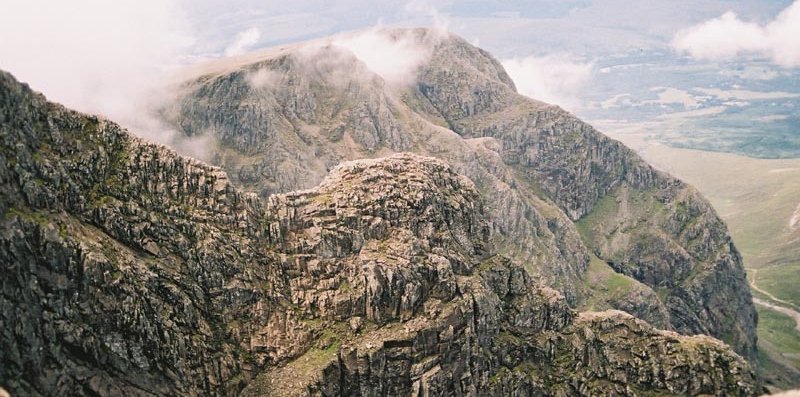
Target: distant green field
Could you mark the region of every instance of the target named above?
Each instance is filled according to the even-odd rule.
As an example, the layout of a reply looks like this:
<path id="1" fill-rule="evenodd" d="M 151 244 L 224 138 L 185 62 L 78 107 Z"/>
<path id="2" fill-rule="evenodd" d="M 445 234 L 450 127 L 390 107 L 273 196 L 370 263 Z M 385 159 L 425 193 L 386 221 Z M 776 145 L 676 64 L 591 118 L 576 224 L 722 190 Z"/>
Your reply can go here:
<path id="1" fill-rule="evenodd" d="M 779 299 L 789 302 L 798 310 L 800 310 L 800 284 L 798 279 L 800 276 L 800 263 L 789 264 L 766 267 L 758 270 L 755 281 L 757 285 Z"/>
<path id="2" fill-rule="evenodd" d="M 800 335 L 795 329 L 795 322 L 787 316 L 769 309 L 757 306 L 759 317 L 758 339 L 759 338 L 758 346 L 760 353 L 759 361 L 761 366 L 762 373 L 767 383 L 780 388 L 796 387 L 796 384 L 786 380 L 797 376 L 796 370 L 800 367 Z"/>
<path id="3" fill-rule="evenodd" d="M 794 320 L 785 315 L 758 305 L 757 308 L 760 323 L 763 327 L 759 330 L 758 335 L 761 342 L 781 347 L 780 353 L 785 357 L 789 357 L 796 364 L 800 365 L 800 336 L 796 330 Z"/>

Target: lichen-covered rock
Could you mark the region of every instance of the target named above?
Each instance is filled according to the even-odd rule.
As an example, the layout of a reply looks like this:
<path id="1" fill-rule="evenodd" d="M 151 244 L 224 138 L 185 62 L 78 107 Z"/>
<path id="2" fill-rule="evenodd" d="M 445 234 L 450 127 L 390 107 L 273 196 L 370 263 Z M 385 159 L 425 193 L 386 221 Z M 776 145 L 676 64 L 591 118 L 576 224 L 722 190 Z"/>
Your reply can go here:
<path id="1" fill-rule="evenodd" d="M 500 64 L 489 54 L 450 34 L 422 29 L 396 29 L 372 33 L 415 43 L 431 56 L 418 68 L 412 85 L 399 87 L 385 82 L 343 47 L 323 41 L 266 51 L 235 63 L 228 60 L 207 66 L 180 86 L 178 99 L 163 112 L 166 119 L 187 135 L 208 134 L 219 142 L 212 159 L 229 173 L 237 187 L 264 195 L 311 187 L 319 183 L 333 166 L 343 161 L 407 151 L 443 159 L 473 181 L 486 203 L 494 245 L 542 281 L 562 292 L 574 307 L 585 307 L 585 297 L 600 291 L 584 282 L 589 260 L 596 255 L 616 271 L 639 281 L 638 293 L 628 294 L 625 299 L 602 299 L 609 308 L 620 309 L 685 334 L 707 333 L 724 340 L 749 359 L 754 360 L 756 315 L 740 259 L 724 225 L 709 206 L 692 188 L 650 167 L 633 152 L 559 108 L 520 96 Z M 637 215 L 619 226 L 615 213 L 603 212 L 603 203 L 616 197 L 622 188 L 632 193 L 624 205 Z M 577 234 L 573 222 L 589 217 L 596 222 L 584 222 L 593 233 Z M 613 238 L 614 250 L 606 245 Z"/>
<path id="2" fill-rule="evenodd" d="M 0 332 L 0 382 L 17 395 L 129 395 L 223 393 L 239 390 L 241 380 L 233 377 L 249 365 L 241 347 L 249 336 L 232 323 L 260 324 L 253 306 L 266 295 L 255 286 L 282 280 L 269 265 L 277 261 L 258 222 L 259 203 L 233 189 L 222 171 L 193 160 L 182 158 L 166 148 L 143 143 L 109 122 L 73 112 L 52 104 L 3 72 L 0 76 L 0 209 L 3 224 L 0 240 L 0 261 L 3 273 L 0 318 L 5 325 Z"/>
<path id="3" fill-rule="evenodd" d="M 477 274 L 460 284 L 461 296 L 434 310 L 428 310 L 402 325 L 375 329 L 355 336 L 342 333 L 336 343 L 320 346 L 282 367 L 271 370 L 256 378 L 244 391 L 245 396 L 346 395 L 376 396 L 389 395 L 523 395 L 566 396 L 623 395 L 754 395 L 758 390 L 753 373 L 747 363 L 720 341 L 704 336 L 685 337 L 673 332 L 660 331 L 623 312 L 585 312 L 576 317 L 556 291 L 532 286 L 525 270 L 496 256 L 475 269 Z"/>
<path id="4" fill-rule="evenodd" d="M 484 201 L 474 183 L 440 160 L 407 154 L 347 163 L 335 168 L 318 188 L 262 198 L 235 189 L 220 170 L 134 138 L 110 122 L 72 112 L 52 103 L 0 72 L 0 212 L 3 216 L 0 249 L 0 385 L 15 395 L 396 395 L 511 394 L 574 395 L 621 394 L 634 395 L 699 393 L 753 396 L 758 387 L 749 364 L 724 344 L 709 337 L 687 337 L 655 330 L 643 322 L 621 314 L 577 314 L 560 293 L 537 282 L 524 267 L 496 251 Z"/>

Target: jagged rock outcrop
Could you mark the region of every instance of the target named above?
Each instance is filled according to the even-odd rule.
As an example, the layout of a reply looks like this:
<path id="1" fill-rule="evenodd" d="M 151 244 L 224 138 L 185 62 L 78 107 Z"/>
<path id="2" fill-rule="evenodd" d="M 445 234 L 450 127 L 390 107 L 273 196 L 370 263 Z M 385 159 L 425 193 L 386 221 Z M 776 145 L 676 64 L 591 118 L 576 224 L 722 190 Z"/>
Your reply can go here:
<path id="1" fill-rule="evenodd" d="M 740 386 L 728 388 L 715 385 L 719 376 L 726 373 L 739 374 L 743 369 L 731 356 L 721 355 L 713 349 L 689 349 L 676 339 L 676 335 L 656 332 L 641 322 L 620 312 L 592 313 L 578 319 L 574 325 L 557 332 L 546 331 L 533 340 L 508 333 L 496 334 L 486 342 L 491 345 L 491 350 L 501 355 L 499 370 L 486 380 L 486 370 L 492 367 L 474 346 L 484 336 L 468 322 L 473 313 L 467 312 L 468 321 L 449 320 L 463 335 L 452 336 L 440 328 L 436 330 L 445 333 L 444 341 L 424 332 L 417 332 L 380 349 L 365 352 L 349 347 L 324 368 L 324 376 L 309 387 L 311 395 L 381 395 L 390 394 L 413 395 L 420 393 L 439 394 L 454 389 L 464 394 L 485 395 L 644 395 L 655 388 L 660 395 L 696 395 L 710 393 L 725 395 L 742 394 Z M 633 354 L 639 356 L 642 366 L 629 366 L 629 362 L 606 349 L 608 343 L 629 343 L 638 347 Z M 429 356 L 430 352 L 458 357 L 471 365 L 458 368 L 460 361 L 448 362 Z M 686 368 L 685 364 L 703 356 L 710 357 L 702 370 Z M 398 377 L 387 380 L 386 367 L 401 367 Z M 470 381 L 477 378 L 478 389 Z M 596 378 L 597 371 L 605 374 L 600 378 Z M 454 369 L 459 376 L 451 377 Z M 654 354 L 646 349 L 656 349 Z"/>
<path id="2" fill-rule="evenodd" d="M 165 118 L 187 135 L 207 134 L 219 141 L 211 160 L 229 173 L 235 186 L 263 195 L 312 187 L 321 181 L 332 166 L 346 160 L 381 157 L 393 152 L 408 151 L 443 159 L 472 180 L 487 203 L 493 242 L 502 253 L 523 264 L 534 277 L 562 292 L 573 306 L 623 309 L 656 325 L 686 334 L 705 333 L 719 337 L 752 361 L 755 357 L 755 313 L 740 258 L 725 227 L 704 199 L 687 185 L 646 165 L 636 154 L 561 109 L 518 95 L 512 82 L 499 63 L 487 53 L 449 34 L 423 29 L 370 32 L 391 40 L 414 41 L 429 57 L 417 69 L 413 85 L 399 86 L 386 81 L 334 40 L 287 47 L 209 65 L 182 83 L 177 101 L 162 112 Z M 597 279 L 588 263 L 595 257 L 626 279 L 627 290 L 594 299 L 605 290 L 587 281 Z M 620 202 L 617 213 L 606 210 L 614 199 Z"/>
<path id="3" fill-rule="evenodd" d="M 266 196 L 273 193 L 310 188 L 320 183 L 330 169 L 342 161 L 381 156 L 401 150 L 442 158 L 473 180 L 481 192 L 487 196 L 497 243 L 553 285 L 557 284 L 572 302 L 576 299 L 575 280 L 584 272 L 588 258 L 579 236 L 570 225 L 570 220 L 550 202 L 537 196 L 524 185 L 519 185 L 500 157 L 500 144 L 492 139 L 466 141 L 451 131 L 436 127 L 409 109 L 402 96 L 394 92 L 381 77 L 373 73 L 349 52 L 338 46 L 316 45 L 309 48 L 287 48 L 271 52 L 262 60 L 251 60 L 231 71 L 225 63 L 220 71 L 214 65 L 196 80 L 187 83 L 181 90 L 191 93 L 163 112 L 186 135 L 210 135 L 219 141 L 219 149 L 212 154 L 212 163 L 219 165 L 231 175 L 233 183 L 245 190 Z M 420 40 L 431 44 L 441 41 L 437 36 L 421 36 Z"/>
<path id="4" fill-rule="evenodd" d="M 237 190 L 220 170 L 130 136 L 116 124 L 52 105 L 4 72 L 0 74 L 0 204 L 3 226 L 0 236 L 0 321 L 0 385 L 17 395 L 235 395 L 241 392 L 252 395 L 406 395 L 415 391 L 425 395 L 530 393 L 544 395 L 653 394 L 701 394 L 754 395 L 757 391 L 755 376 L 748 363 L 723 343 L 708 337 L 687 337 L 656 330 L 640 320 L 615 312 L 577 314 L 560 293 L 536 282 L 525 268 L 495 250 L 484 202 L 474 183 L 440 160 L 408 154 L 342 164 L 315 189 L 262 198 Z"/>
<path id="5" fill-rule="evenodd" d="M 73 112 L 46 101 L 4 73 L 0 77 L 0 171 L 2 227 L 0 258 L 3 273 L 0 315 L 3 325 L 0 340 L 2 383 L 18 395 L 114 395 L 195 394 L 202 391 L 233 392 L 240 386 L 232 377 L 248 365 L 229 325 L 238 321 L 256 325 L 259 319 L 251 319 L 252 306 L 264 294 L 251 286 L 266 281 L 274 255 L 258 232 L 258 201 L 233 189 L 222 171 L 134 138 L 113 123 Z M 283 280 L 273 274 L 275 282 Z"/>

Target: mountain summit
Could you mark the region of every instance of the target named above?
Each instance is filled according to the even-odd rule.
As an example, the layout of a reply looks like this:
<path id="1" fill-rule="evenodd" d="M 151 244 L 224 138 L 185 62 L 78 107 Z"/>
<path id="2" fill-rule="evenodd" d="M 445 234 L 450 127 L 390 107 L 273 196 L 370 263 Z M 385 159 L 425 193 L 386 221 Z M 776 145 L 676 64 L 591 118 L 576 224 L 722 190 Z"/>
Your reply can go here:
<path id="1" fill-rule="evenodd" d="M 739 255 L 723 223 L 696 190 L 646 164 L 635 153 L 559 108 L 519 95 L 502 66 L 486 52 L 451 34 L 429 29 L 382 29 L 264 51 L 241 58 L 207 65 L 181 85 L 179 98 L 163 112 L 168 121 L 187 136 L 205 135 L 217 142 L 209 158 L 229 174 L 234 185 L 262 196 L 316 186 L 333 166 L 343 161 L 407 151 L 444 160 L 472 180 L 487 203 L 494 244 L 544 282 L 562 292 L 573 306 L 624 310 L 655 325 L 687 334 L 709 334 L 725 341 L 750 360 L 755 359 L 755 312 Z M 386 67 L 373 59 L 382 54 L 416 59 L 415 67 L 400 84 L 384 78 Z M 612 276 L 621 287 L 610 291 L 600 283 Z"/>
<path id="2" fill-rule="evenodd" d="M 19 395 L 554 395 L 755 395 L 759 390 L 750 362 L 755 356 L 755 314 L 739 256 L 724 226 L 704 199 L 690 187 L 647 166 L 637 155 L 561 109 L 519 95 L 502 67 L 489 54 L 450 34 L 424 29 L 402 29 L 339 37 L 225 60 L 188 72 L 177 97 L 160 115 L 185 135 L 211 137 L 210 165 L 135 138 L 114 123 L 62 108 L 0 71 L 0 187 L 2 292 L 0 303 L 0 385 Z M 398 68 L 374 56 L 372 44 L 403 57 Z"/>

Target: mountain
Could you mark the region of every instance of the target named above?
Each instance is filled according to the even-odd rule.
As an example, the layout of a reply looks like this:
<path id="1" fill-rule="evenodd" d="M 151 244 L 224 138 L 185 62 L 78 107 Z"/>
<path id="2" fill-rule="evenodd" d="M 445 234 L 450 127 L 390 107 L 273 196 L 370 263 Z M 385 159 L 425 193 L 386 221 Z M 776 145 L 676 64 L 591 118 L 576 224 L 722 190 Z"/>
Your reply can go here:
<path id="1" fill-rule="evenodd" d="M 800 159 L 757 159 L 731 154 L 672 148 L 664 145 L 649 143 L 644 151 L 640 143 L 637 148 L 651 164 L 668 171 L 697 187 L 709 200 L 729 227 L 731 234 L 742 253 L 759 315 L 758 330 L 758 347 L 759 361 L 766 385 L 777 389 L 796 388 L 800 383 L 800 330 L 796 330 L 796 319 L 800 315 L 792 312 L 800 310 L 800 291 L 795 287 L 800 281 L 800 230 L 793 228 L 792 218 L 797 210 L 797 198 L 800 191 Z"/>
<path id="2" fill-rule="evenodd" d="M 189 135 L 210 134 L 218 139 L 214 167 L 134 137 L 112 122 L 64 109 L 0 71 L 0 263 L 3 275 L 0 305 L 0 384 L 15 395 L 429 395 L 460 394 L 499 395 L 756 395 L 760 390 L 753 368 L 755 316 L 739 258 L 723 224 L 695 190 L 649 167 L 631 152 L 560 109 L 518 96 L 501 67 L 487 54 L 457 38 L 424 30 L 399 30 L 381 34 L 433 46 L 412 88 L 388 82 L 336 47 L 324 45 L 316 52 L 298 46 L 226 62 L 224 67 L 183 84 L 183 94 L 162 115 Z M 635 315 L 672 330 L 660 330 Z M 266 84 L 277 75 L 281 84 Z"/>
<path id="3" fill-rule="evenodd" d="M 750 360 L 754 360 L 756 316 L 740 257 L 724 225 L 709 204 L 693 188 L 650 167 L 632 151 L 559 108 L 520 96 L 500 64 L 488 53 L 455 36 L 429 29 L 391 29 L 368 33 L 383 46 L 413 48 L 408 57 L 424 55 L 410 84 L 399 84 L 373 71 L 352 52 L 348 36 L 289 46 L 204 65 L 184 76 L 185 81 L 176 87 L 176 100 L 162 111 L 164 118 L 186 136 L 213 138 L 217 143 L 209 158 L 229 174 L 234 185 L 262 196 L 316 186 L 338 162 L 362 158 L 375 158 L 406 151 L 442 159 L 470 178 L 486 201 L 494 245 L 544 283 L 562 292 L 573 307 L 624 310 L 657 326 L 686 334 L 708 334 L 722 339 Z"/>

